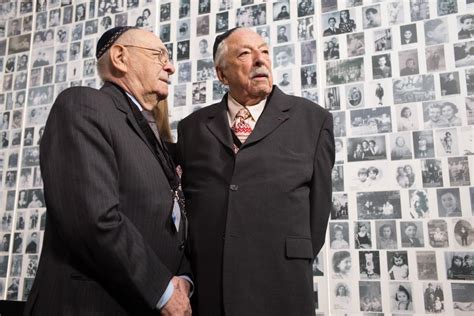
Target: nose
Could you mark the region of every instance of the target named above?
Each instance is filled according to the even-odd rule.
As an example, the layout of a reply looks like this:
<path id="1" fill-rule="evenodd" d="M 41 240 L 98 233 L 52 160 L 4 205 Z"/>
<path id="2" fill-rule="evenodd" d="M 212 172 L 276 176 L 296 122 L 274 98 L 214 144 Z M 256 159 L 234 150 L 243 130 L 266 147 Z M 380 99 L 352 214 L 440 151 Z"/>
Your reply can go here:
<path id="1" fill-rule="evenodd" d="M 262 66 L 264 64 L 265 60 L 265 54 L 257 50 L 254 55 L 254 62 L 255 66 Z"/>
<path id="2" fill-rule="evenodd" d="M 163 70 L 167 72 L 170 76 L 171 75 L 175 72 L 175 68 L 171 60 L 170 60 L 163 66 Z"/>

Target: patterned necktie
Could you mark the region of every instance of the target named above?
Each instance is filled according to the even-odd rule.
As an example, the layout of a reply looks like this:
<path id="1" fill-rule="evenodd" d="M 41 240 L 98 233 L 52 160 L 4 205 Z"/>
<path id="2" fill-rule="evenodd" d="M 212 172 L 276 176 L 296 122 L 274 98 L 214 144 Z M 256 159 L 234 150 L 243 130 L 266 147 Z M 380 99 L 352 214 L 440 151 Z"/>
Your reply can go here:
<path id="1" fill-rule="evenodd" d="M 252 132 L 252 128 L 248 122 L 246 120 L 250 118 L 251 120 L 251 115 L 248 109 L 246 108 L 241 108 L 243 109 L 239 110 L 234 119 L 234 121 L 231 128 L 234 133 L 241 143 L 243 144 L 251 133 Z M 239 149 L 239 148 L 235 143 L 234 145 L 234 152 L 237 153 Z"/>

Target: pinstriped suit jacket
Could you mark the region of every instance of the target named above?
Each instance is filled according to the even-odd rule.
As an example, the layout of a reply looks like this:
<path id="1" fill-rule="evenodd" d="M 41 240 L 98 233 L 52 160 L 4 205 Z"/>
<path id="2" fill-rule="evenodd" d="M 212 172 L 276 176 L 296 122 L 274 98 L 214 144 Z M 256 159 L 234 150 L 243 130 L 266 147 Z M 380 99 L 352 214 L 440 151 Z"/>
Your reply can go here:
<path id="1" fill-rule="evenodd" d="M 69 88 L 59 95 L 50 113 L 40 147 L 41 166 L 47 210 L 47 220 L 42 253 L 37 275 L 25 309 L 25 315 L 157 315 L 156 305 L 173 275 L 188 273 L 187 262 L 182 249 L 182 230 L 177 234 L 171 221 L 172 200 L 170 187 L 163 171 L 139 127 L 121 90 L 111 83 L 106 83 L 100 91 L 84 87 Z"/>

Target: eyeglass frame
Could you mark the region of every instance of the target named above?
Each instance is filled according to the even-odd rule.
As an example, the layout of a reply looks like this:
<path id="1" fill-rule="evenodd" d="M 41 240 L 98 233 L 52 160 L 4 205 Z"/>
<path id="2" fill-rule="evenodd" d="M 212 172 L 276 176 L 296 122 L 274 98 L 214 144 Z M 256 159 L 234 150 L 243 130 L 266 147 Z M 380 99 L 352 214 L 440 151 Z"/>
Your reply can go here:
<path id="1" fill-rule="evenodd" d="M 158 55 L 154 54 L 153 56 L 157 57 L 159 62 L 162 66 L 164 66 L 170 62 L 171 62 L 168 51 L 165 49 L 156 49 L 139 46 L 126 44 L 127 45 L 123 44 L 121 46 L 127 47 L 131 47 L 143 49 L 155 52 Z M 164 58 L 161 56 L 165 56 L 166 60 L 167 61 L 162 61 L 161 58 Z"/>

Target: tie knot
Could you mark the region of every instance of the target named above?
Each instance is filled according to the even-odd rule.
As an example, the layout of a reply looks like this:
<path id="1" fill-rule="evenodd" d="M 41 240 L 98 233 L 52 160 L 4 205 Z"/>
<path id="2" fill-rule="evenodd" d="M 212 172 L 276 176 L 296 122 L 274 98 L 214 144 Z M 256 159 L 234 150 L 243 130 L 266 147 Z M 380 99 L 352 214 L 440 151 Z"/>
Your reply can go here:
<path id="1" fill-rule="evenodd" d="M 251 117 L 251 115 L 248 109 L 247 108 L 243 108 L 241 109 L 237 112 L 235 119 L 240 118 L 244 120 L 245 120 Z"/>

